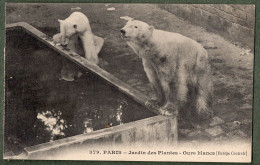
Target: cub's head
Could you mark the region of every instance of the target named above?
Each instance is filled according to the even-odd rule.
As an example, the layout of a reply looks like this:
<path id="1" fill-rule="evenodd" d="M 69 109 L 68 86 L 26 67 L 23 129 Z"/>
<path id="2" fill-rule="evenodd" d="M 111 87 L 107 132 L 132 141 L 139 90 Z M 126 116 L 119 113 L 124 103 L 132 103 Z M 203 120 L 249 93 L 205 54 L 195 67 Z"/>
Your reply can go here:
<path id="1" fill-rule="evenodd" d="M 63 20 L 58 19 L 58 20 L 60 24 L 60 33 L 62 36 L 61 40 L 61 44 L 65 44 L 67 38 L 71 38 L 73 35 L 78 34 L 80 35 L 88 31 L 92 33 L 89 23 L 89 22 L 86 16 L 81 13 L 75 12 L 71 14 L 67 19 Z"/>
<path id="2" fill-rule="evenodd" d="M 60 24 L 61 43 L 63 45 L 65 45 L 66 40 L 70 38 L 74 35 L 78 33 L 78 27 L 77 23 L 65 20 L 60 20 L 60 19 L 58 20 Z"/>
<path id="3" fill-rule="evenodd" d="M 123 38 L 128 41 L 137 41 L 141 42 L 145 41 L 152 36 L 152 35 L 154 28 L 153 26 L 150 26 L 146 23 L 141 21 L 135 20 L 129 20 L 125 26 L 120 30 L 122 38 Z"/>

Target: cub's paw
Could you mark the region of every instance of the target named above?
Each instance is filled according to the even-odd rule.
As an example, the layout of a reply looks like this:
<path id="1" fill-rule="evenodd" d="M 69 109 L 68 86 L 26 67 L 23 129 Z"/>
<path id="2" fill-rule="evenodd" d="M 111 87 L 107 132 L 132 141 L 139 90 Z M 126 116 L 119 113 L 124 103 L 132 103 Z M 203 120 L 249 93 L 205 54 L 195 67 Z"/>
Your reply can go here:
<path id="1" fill-rule="evenodd" d="M 93 64 L 98 65 L 99 61 L 99 59 L 97 58 L 91 57 L 93 58 L 84 57 L 87 59 L 88 59 L 89 62 Z"/>
<path id="2" fill-rule="evenodd" d="M 206 120 L 211 119 L 214 115 L 213 111 L 211 110 L 200 110 L 199 113 L 198 112 L 200 118 L 204 120 Z"/>
<path id="3" fill-rule="evenodd" d="M 161 115 L 168 116 L 177 116 L 178 114 L 178 110 L 176 105 L 172 104 L 168 104 L 163 107 L 159 108 L 159 112 Z"/>
<path id="4" fill-rule="evenodd" d="M 155 108 L 159 108 L 160 102 L 155 98 L 151 98 L 149 99 L 145 102 L 146 107 L 147 106 L 148 107 Z"/>

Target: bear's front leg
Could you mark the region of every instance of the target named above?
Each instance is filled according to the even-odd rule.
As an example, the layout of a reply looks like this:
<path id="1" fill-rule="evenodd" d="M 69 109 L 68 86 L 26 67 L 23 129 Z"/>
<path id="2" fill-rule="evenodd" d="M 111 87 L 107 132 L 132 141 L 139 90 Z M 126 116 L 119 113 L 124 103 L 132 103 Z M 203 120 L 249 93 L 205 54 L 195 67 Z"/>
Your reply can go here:
<path id="1" fill-rule="evenodd" d="M 163 107 L 159 108 L 159 111 L 161 115 L 169 116 L 173 116 L 178 115 L 178 106 L 175 100 L 175 103 L 174 100 L 173 95 L 172 97 L 173 92 L 170 87 L 169 82 L 165 81 L 166 80 L 161 80 L 162 87 L 165 94 L 166 103 Z"/>
<path id="2" fill-rule="evenodd" d="M 143 58 L 142 60 L 144 68 L 144 72 L 145 71 L 151 86 L 153 91 L 155 92 L 156 97 L 153 97 L 147 100 L 145 104 L 146 104 L 146 106 L 154 108 L 158 108 L 164 103 L 165 99 L 163 92 L 163 90 L 161 86 L 156 72 L 152 65 L 150 60 L 148 59 Z"/>
<path id="3" fill-rule="evenodd" d="M 164 106 L 159 108 L 159 112 L 161 115 L 170 116 L 177 116 L 178 114 L 178 106 L 177 108 L 176 104 L 169 102 L 167 102 Z"/>

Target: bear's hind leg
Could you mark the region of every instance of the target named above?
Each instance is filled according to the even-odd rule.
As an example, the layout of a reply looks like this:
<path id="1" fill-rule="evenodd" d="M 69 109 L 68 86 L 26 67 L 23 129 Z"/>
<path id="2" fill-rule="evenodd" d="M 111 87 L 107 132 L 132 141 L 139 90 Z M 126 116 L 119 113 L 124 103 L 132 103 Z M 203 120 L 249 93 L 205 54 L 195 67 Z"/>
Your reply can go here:
<path id="1" fill-rule="evenodd" d="M 97 55 L 97 57 L 102 48 L 104 44 L 104 39 L 100 37 L 94 35 L 93 39 L 94 37 L 94 41 L 95 49 Z"/>
<path id="2" fill-rule="evenodd" d="M 212 84 L 211 77 L 210 79 L 206 74 L 199 78 L 198 83 L 198 90 L 197 103 L 196 105 L 197 111 L 199 115 L 202 119 L 208 119 L 212 117 L 213 115 L 213 111 L 212 111 L 210 106 L 211 102 L 212 94 Z"/>
<path id="3" fill-rule="evenodd" d="M 180 65 L 178 71 L 178 76 L 177 87 L 176 91 L 177 89 L 177 93 L 178 103 L 181 105 L 179 106 L 183 106 L 183 105 L 187 100 L 188 88 L 187 84 L 188 74 L 186 70 L 185 69 L 184 65 Z"/>

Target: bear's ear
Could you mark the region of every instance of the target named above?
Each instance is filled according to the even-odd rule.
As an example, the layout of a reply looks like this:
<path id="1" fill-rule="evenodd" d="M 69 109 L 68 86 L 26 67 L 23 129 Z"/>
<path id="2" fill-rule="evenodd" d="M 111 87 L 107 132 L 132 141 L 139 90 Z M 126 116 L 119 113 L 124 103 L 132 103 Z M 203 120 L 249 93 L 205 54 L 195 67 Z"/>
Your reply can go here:
<path id="1" fill-rule="evenodd" d="M 127 21 L 131 21 L 135 19 L 128 16 L 122 16 L 124 17 L 120 17 L 120 19 L 123 19 Z"/>
<path id="2" fill-rule="evenodd" d="M 153 32 L 154 28 L 154 26 L 149 26 L 149 31 Z"/>
<path id="3" fill-rule="evenodd" d="M 58 19 L 58 20 L 61 24 L 64 20 L 62 20 Z"/>
<path id="4" fill-rule="evenodd" d="M 133 18 L 129 18 L 128 21 L 133 21 L 135 19 Z"/>

